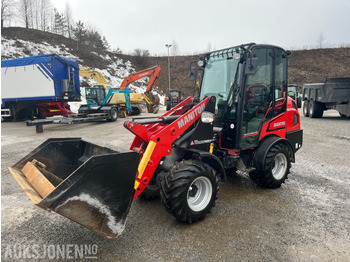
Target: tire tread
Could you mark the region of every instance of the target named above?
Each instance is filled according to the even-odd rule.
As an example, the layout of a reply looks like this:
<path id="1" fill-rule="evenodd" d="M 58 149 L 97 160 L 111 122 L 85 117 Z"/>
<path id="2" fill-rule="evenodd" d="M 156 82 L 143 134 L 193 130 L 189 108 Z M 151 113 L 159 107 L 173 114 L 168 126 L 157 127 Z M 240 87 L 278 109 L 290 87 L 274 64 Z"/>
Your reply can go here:
<path id="1" fill-rule="evenodd" d="M 184 222 L 191 223 L 195 222 L 204 218 L 205 216 L 215 204 L 217 198 L 217 194 L 219 190 L 219 179 L 214 169 L 213 169 L 207 164 L 203 163 L 198 160 L 184 160 L 177 163 L 163 179 L 161 189 L 161 195 L 162 201 L 168 213 L 172 215 L 177 219 Z M 213 197 L 208 205 L 203 212 L 196 214 L 189 209 L 184 203 L 187 196 L 187 186 L 191 183 L 198 173 L 205 173 L 209 174 L 211 180 L 214 180 L 214 184 L 216 188 L 213 188 Z"/>

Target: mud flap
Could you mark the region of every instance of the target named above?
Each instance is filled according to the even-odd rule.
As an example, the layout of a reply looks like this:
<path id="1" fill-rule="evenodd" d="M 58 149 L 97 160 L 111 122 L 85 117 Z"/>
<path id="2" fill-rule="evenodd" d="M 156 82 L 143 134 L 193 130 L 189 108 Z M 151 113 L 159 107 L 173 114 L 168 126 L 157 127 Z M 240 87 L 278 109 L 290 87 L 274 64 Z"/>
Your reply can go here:
<path id="1" fill-rule="evenodd" d="M 135 152 L 121 149 L 113 149 L 101 146 L 84 141 L 80 138 L 60 138 L 56 139 L 50 139 L 46 141 L 9 169 L 11 173 L 26 194 L 34 204 L 44 209 L 54 211 L 107 238 L 115 238 L 122 234 L 135 191 L 134 186 L 139 160 L 139 154 Z"/>

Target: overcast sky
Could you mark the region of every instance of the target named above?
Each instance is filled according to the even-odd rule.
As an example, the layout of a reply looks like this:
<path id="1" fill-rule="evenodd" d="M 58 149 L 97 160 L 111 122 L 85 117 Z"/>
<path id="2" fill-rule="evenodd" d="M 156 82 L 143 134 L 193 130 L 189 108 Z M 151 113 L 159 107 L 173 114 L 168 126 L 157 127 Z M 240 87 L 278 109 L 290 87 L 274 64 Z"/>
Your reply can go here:
<path id="1" fill-rule="evenodd" d="M 306 46 L 316 46 L 322 43 L 327 46 L 338 46 L 344 44 L 350 44 L 350 0 L 251 0 L 245 1 L 225 0 L 98 0 L 68 0 L 75 21 L 81 20 L 85 24 L 94 25 L 108 40 L 112 48 L 119 48 L 125 53 L 130 53 L 137 48 L 149 50 L 151 54 L 165 55 L 168 51 L 164 44 L 172 44 L 174 40 L 178 47 L 177 54 L 191 54 L 206 51 L 209 46 L 213 49 L 220 49 L 249 42 L 267 43 L 281 46 L 285 48 L 300 49 Z M 66 0 L 57 0 L 52 3 L 61 12 L 65 10 Z"/>

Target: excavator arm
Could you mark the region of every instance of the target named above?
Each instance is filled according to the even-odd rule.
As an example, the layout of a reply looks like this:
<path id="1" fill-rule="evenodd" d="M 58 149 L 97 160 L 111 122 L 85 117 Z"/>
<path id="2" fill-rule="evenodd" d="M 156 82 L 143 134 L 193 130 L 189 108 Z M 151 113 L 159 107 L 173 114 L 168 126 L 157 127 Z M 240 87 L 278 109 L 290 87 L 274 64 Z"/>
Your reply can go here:
<path id="1" fill-rule="evenodd" d="M 105 78 L 101 72 L 97 71 L 94 70 L 86 67 L 80 66 L 79 67 L 79 72 L 80 76 L 81 76 L 94 79 L 98 82 L 97 83 L 105 85 L 110 85 L 108 81 Z"/>
<path id="2" fill-rule="evenodd" d="M 120 87 L 120 90 L 123 91 L 127 88 L 129 84 L 137 80 L 147 76 L 150 76 L 150 80 L 147 87 L 146 92 L 150 91 L 155 85 L 159 77 L 159 75 L 161 71 L 161 66 L 158 65 L 147 69 L 142 70 L 133 74 L 132 74 L 124 79 Z"/>
<path id="3" fill-rule="evenodd" d="M 149 113 L 157 113 L 158 111 L 159 97 L 158 99 L 150 92 L 154 87 L 159 77 L 159 75 L 161 71 L 161 66 L 157 65 L 157 66 L 142 70 L 131 75 L 125 78 L 122 83 L 120 89 L 121 91 L 125 91 L 130 83 L 134 82 L 135 81 L 144 77 L 148 77 L 149 75 L 150 79 L 148 85 L 145 92 L 141 95 L 147 104 L 147 108 Z"/>

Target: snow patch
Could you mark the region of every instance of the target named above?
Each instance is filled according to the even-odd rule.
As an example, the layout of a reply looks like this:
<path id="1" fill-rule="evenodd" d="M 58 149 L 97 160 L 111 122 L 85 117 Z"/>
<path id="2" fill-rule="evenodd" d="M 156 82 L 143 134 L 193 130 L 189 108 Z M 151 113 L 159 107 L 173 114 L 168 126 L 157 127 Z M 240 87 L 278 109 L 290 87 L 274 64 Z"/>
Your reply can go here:
<path id="1" fill-rule="evenodd" d="M 1 57 L 7 57 L 16 58 L 23 57 L 31 56 L 39 55 L 44 54 L 58 54 L 79 62 L 81 62 L 80 58 L 70 53 L 70 49 L 63 44 L 54 46 L 52 46 L 45 42 L 41 43 L 35 43 L 19 39 L 14 40 L 3 37 L 1 39 Z"/>
<path id="2" fill-rule="evenodd" d="M 74 201 L 75 200 L 85 202 L 89 204 L 91 206 L 97 209 L 98 209 L 98 211 L 106 216 L 108 220 L 107 225 L 112 232 L 118 236 L 121 235 L 124 230 L 125 226 L 125 221 L 123 222 L 117 222 L 111 211 L 108 206 L 104 205 L 101 201 L 85 193 L 81 193 L 79 196 L 75 196 L 70 198 L 63 204 L 57 207 L 58 208 L 65 205 L 66 204 L 70 201 Z"/>

